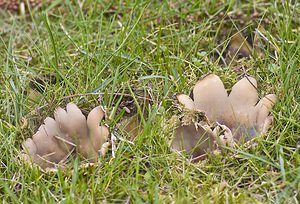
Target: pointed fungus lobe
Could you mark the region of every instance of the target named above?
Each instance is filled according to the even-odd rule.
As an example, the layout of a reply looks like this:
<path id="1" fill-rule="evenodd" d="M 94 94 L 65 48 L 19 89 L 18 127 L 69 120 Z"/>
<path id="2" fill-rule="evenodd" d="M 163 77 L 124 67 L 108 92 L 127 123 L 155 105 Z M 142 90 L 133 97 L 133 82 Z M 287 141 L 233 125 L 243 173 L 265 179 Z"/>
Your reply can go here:
<path id="1" fill-rule="evenodd" d="M 89 129 L 89 138 L 91 139 L 91 143 L 93 146 L 94 150 L 99 151 L 108 138 L 109 134 L 109 131 L 107 127 L 105 126 L 99 126 L 99 125 L 105 114 L 103 108 L 100 106 L 96 107 L 89 113 L 89 114 L 87 118 L 87 125 Z"/>
<path id="2" fill-rule="evenodd" d="M 229 100 L 232 106 L 235 107 L 239 107 L 247 105 L 248 106 L 254 106 L 257 102 L 258 101 L 257 84 L 256 80 L 252 77 L 245 77 L 240 80 L 233 86 L 231 91 L 229 95 Z"/>
<path id="3" fill-rule="evenodd" d="M 190 97 L 184 94 L 180 94 L 176 96 L 178 101 L 182 104 L 184 105 L 184 107 L 190 110 L 192 110 L 196 109 L 194 102 Z"/>
<path id="4" fill-rule="evenodd" d="M 104 116 L 104 110 L 99 106 L 93 109 L 88 116 L 87 120 L 79 108 L 74 103 L 69 103 L 65 110 L 59 107 L 54 113 L 55 119 L 48 117 L 44 120 L 44 124 L 42 124 L 32 138 L 28 138 L 22 145 L 27 155 L 25 158 L 39 165 L 44 169 L 53 167 L 64 160 L 75 147 L 77 152 L 85 158 L 91 161 L 95 161 L 98 157 L 99 153 L 98 152 L 109 137 L 109 129 L 105 126 L 99 126 L 100 123 Z"/>
<path id="5" fill-rule="evenodd" d="M 205 144 L 211 144 L 217 141 L 221 146 L 229 142 L 231 138 L 238 142 L 247 141 L 261 134 L 266 133 L 272 122 L 272 117 L 270 116 L 270 112 L 277 100 L 276 95 L 270 94 L 264 97 L 258 102 L 257 83 L 253 77 L 245 77 L 239 81 L 233 86 L 230 94 L 228 95 L 220 78 L 216 75 L 210 74 L 197 82 L 193 90 L 193 100 L 187 96 L 182 94 L 177 96 L 178 101 L 189 110 L 196 109 L 205 113 L 209 121 L 207 125 L 214 129 L 210 135 L 206 132 L 204 133 L 201 127 L 192 131 L 191 127 L 187 126 L 179 126 L 175 131 L 175 135 L 172 147 L 178 151 L 184 150 L 190 153 L 192 149 L 197 150 L 191 155 L 198 156 L 211 149 L 211 146 L 203 145 L 198 148 L 194 148 L 201 139 L 196 139 L 202 136 L 208 140 Z M 218 127 L 211 126 L 216 123 Z M 219 138 L 223 139 L 218 142 Z M 223 131 L 216 131 L 217 129 Z M 181 146 L 177 144 L 183 144 Z"/>
<path id="6" fill-rule="evenodd" d="M 209 120 L 214 121 L 222 120 L 222 116 L 226 113 L 226 110 L 229 106 L 227 98 L 227 93 L 222 82 L 218 76 L 211 74 L 210 74 L 197 82 L 193 90 L 193 96 L 195 105 L 197 109 L 205 111 L 206 114 Z M 225 110 L 224 107 L 226 108 Z"/>

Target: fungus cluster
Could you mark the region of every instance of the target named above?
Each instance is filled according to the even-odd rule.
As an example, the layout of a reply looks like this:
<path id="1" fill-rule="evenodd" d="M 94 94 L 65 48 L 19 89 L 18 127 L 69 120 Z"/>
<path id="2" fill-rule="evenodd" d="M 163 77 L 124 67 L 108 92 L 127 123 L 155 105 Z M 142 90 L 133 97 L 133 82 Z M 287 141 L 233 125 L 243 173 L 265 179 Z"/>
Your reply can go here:
<path id="1" fill-rule="evenodd" d="M 217 75 L 210 74 L 198 81 L 193 89 L 192 97 L 182 94 L 176 96 L 182 108 L 182 116 L 178 122 L 178 126 L 175 130 L 174 139 L 172 143 L 172 148 L 176 151 L 180 152 L 184 151 L 192 156 L 194 160 L 204 159 L 208 152 L 218 149 L 224 146 L 233 146 L 235 143 L 240 144 L 267 132 L 272 122 L 272 118 L 270 111 L 277 99 L 276 95 L 272 94 L 267 95 L 259 100 L 257 89 L 257 83 L 255 79 L 251 77 L 245 77 L 236 83 L 233 87 L 229 95 L 224 87 L 223 83 Z M 65 110 L 61 108 L 57 108 L 54 114 L 54 118 L 47 117 L 34 135 L 23 143 L 23 147 L 26 152 L 25 159 L 34 162 L 44 169 L 55 167 L 66 160 L 75 151 L 84 158 L 92 162 L 96 161 L 100 153 L 104 154 L 104 150 L 108 146 L 107 139 L 110 134 L 108 127 L 99 125 L 105 114 L 101 106 L 98 106 L 91 111 L 86 118 L 75 104 L 69 103 Z M 137 124 L 129 121 L 129 125 L 121 123 L 124 129 L 133 130 L 135 135 L 140 133 L 135 127 Z M 132 121 L 137 121 L 133 117 Z"/>

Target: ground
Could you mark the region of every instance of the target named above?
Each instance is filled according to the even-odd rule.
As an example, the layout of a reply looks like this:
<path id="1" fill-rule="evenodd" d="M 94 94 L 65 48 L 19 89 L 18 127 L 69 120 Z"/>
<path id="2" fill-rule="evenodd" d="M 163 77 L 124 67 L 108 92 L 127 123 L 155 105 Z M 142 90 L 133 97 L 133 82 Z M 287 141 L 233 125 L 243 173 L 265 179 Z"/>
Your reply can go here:
<path id="1" fill-rule="evenodd" d="M 300 134 L 300 62 L 299 58 L 300 50 L 300 4 L 296 1 L 265 1 L 261 0 L 243 1 L 115 1 L 63 1 L 59 0 L 24 12 L 10 12 L 0 9 L 0 162 L 0 199 L 10 203 L 55 203 L 59 202 L 70 203 L 192 203 L 297 203 L 300 198 L 299 138 Z M 270 131 L 256 140 L 257 145 L 249 149 L 242 147 L 231 149 L 220 155 L 210 155 L 206 161 L 194 163 L 170 150 L 170 141 L 172 137 L 171 118 L 176 112 L 172 104 L 175 93 L 188 93 L 199 78 L 208 73 L 218 74 L 228 89 L 245 74 L 257 78 L 260 98 L 269 93 L 276 93 L 279 99 L 273 110 L 274 124 Z M 143 131 L 135 138 L 126 138 L 125 134 L 118 134 L 116 155 L 113 159 L 110 152 L 95 167 L 79 168 L 81 162 L 77 160 L 72 161 L 69 169 L 45 173 L 36 166 L 32 167 L 20 159 L 21 142 L 33 135 L 45 117 L 52 116 L 56 106 L 64 107 L 70 101 L 75 103 L 86 113 L 100 102 L 109 113 L 128 100 L 128 95 L 134 107 L 131 114 L 138 113 Z M 253 49 L 241 56 L 230 53 L 233 36 L 237 33 L 242 34 Z M 118 133 L 117 123 L 124 111 L 117 111 L 105 120 Z M 139 103 L 141 96 L 151 98 L 147 103 Z"/>

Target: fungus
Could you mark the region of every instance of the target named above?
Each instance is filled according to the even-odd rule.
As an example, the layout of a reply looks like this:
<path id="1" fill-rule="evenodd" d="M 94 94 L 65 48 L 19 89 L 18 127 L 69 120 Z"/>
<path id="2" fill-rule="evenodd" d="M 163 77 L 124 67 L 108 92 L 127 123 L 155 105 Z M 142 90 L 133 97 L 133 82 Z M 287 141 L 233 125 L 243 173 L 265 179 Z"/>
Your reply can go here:
<path id="1" fill-rule="evenodd" d="M 174 140 L 171 147 L 177 151 L 185 151 L 191 154 L 195 158 L 200 158 L 208 152 L 224 145 L 231 146 L 235 143 L 240 143 L 248 141 L 262 134 L 266 133 L 272 122 L 272 117 L 269 112 L 276 102 L 277 98 L 274 94 L 267 95 L 258 102 L 257 84 L 255 79 L 251 77 L 245 77 L 239 81 L 233 86 L 230 94 L 228 95 L 224 87 L 223 83 L 217 75 L 210 74 L 197 82 L 193 90 L 193 99 L 186 95 L 182 94 L 177 96 L 178 101 L 183 105 L 185 112 L 181 123 L 175 131 Z M 196 119 L 192 120 L 185 120 L 189 112 L 194 113 L 194 117 L 199 113 L 206 116 L 199 119 L 200 121 Z"/>
<path id="2" fill-rule="evenodd" d="M 59 107 L 55 110 L 54 117 L 55 119 L 48 117 L 44 120 L 44 124 L 41 125 L 36 133 L 32 137 L 27 139 L 22 145 L 27 154 L 24 159 L 34 162 L 44 169 L 48 168 L 52 168 L 61 163 L 75 150 L 86 159 L 92 162 L 96 161 L 103 145 L 104 147 L 109 135 L 108 127 L 99 125 L 104 116 L 104 111 L 101 106 L 97 106 L 91 111 L 86 119 L 79 108 L 74 103 L 69 103 L 65 110 Z"/>

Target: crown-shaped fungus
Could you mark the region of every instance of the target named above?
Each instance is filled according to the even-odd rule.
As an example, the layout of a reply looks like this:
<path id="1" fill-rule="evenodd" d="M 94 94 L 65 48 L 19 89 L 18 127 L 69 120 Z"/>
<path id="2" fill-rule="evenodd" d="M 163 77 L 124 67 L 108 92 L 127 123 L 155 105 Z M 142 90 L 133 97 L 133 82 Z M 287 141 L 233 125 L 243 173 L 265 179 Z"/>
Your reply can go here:
<path id="1" fill-rule="evenodd" d="M 55 165 L 61 162 L 75 149 L 82 156 L 90 161 L 94 161 L 98 159 L 99 152 L 109 136 L 109 130 L 107 126 L 98 126 L 104 116 L 104 112 L 101 106 L 97 106 L 91 111 L 86 119 L 79 108 L 74 103 L 69 103 L 65 110 L 59 107 L 55 110 L 54 117 L 55 119 L 48 117 L 44 120 L 44 124 L 41 125 L 36 133 L 30 138 L 29 138 L 22 144 L 24 149 L 27 153 L 26 159 L 32 161 L 42 167 L 43 169 L 55 167 Z"/>
<path id="2" fill-rule="evenodd" d="M 220 78 L 216 75 L 210 74 L 197 82 L 193 90 L 193 99 L 186 95 L 182 94 L 177 96 L 178 101 L 182 104 L 187 111 L 198 112 L 204 112 L 208 120 L 206 123 L 182 124 L 176 129 L 175 136 L 172 146 L 175 150 L 179 151 L 184 150 L 190 153 L 195 157 L 199 157 L 208 151 L 215 148 L 215 144 L 222 145 L 230 144 L 233 140 L 239 143 L 247 141 L 267 131 L 272 122 L 272 116 L 270 116 L 270 111 L 277 99 L 276 95 L 272 94 L 267 95 L 258 102 L 257 84 L 255 79 L 251 77 L 245 77 L 239 81 L 233 86 L 230 94 L 228 95 Z"/>

